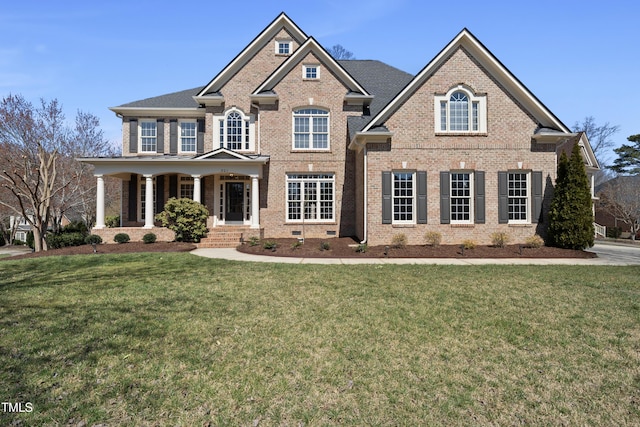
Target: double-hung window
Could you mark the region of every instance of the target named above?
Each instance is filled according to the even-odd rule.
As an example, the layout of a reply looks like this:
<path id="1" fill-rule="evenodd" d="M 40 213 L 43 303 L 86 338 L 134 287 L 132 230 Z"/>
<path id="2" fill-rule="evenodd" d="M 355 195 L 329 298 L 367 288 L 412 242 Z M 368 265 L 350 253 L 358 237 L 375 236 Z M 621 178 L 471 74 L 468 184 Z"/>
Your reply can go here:
<path id="1" fill-rule="evenodd" d="M 153 152 L 154 154 L 157 150 L 157 124 L 156 120 L 140 120 L 140 151 L 148 153 Z"/>
<path id="2" fill-rule="evenodd" d="M 457 224 L 473 223 L 473 174 L 470 172 L 452 172 L 450 175 L 450 219 L 452 224 L 459 223 Z"/>
<path id="3" fill-rule="evenodd" d="M 196 152 L 197 128 L 197 122 L 193 121 L 180 121 L 180 152 L 186 153 L 191 152 Z"/>
<path id="4" fill-rule="evenodd" d="M 317 222 L 333 221 L 335 208 L 335 176 L 332 174 L 287 174 L 287 222 L 302 222 L 306 221 Z"/>
<path id="5" fill-rule="evenodd" d="M 415 186 L 414 173 L 410 172 L 393 172 L 393 223 L 415 223 L 415 217 L 414 212 L 415 210 Z"/>
<path id="6" fill-rule="evenodd" d="M 325 110 L 314 108 L 301 108 L 293 111 L 293 150 L 329 150 L 329 112 Z"/>
<path id="7" fill-rule="evenodd" d="M 451 90 L 445 95 L 435 97 L 434 112 L 436 133 L 486 133 L 486 96 L 482 95 L 476 95 L 463 85 L 459 85 Z"/>
<path id="8" fill-rule="evenodd" d="M 527 223 L 529 220 L 529 207 L 530 193 L 528 181 L 529 174 L 525 172 L 507 172 L 508 198 L 508 217 L 509 223 Z"/>

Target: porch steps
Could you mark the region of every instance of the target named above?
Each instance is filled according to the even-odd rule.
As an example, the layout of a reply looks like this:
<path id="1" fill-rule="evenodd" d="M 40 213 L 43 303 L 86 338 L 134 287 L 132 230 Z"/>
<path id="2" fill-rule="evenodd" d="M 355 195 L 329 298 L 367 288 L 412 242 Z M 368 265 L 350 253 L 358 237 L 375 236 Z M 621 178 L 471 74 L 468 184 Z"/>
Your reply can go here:
<path id="1" fill-rule="evenodd" d="M 250 229 L 251 228 L 243 226 L 224 226 L 222 227 L 210 228 L 207 237 L 201 239 L 200 243 L 197 244 L 198 248 L 234 248 L 240 245 L 242 236 L 247 241 Z"/>

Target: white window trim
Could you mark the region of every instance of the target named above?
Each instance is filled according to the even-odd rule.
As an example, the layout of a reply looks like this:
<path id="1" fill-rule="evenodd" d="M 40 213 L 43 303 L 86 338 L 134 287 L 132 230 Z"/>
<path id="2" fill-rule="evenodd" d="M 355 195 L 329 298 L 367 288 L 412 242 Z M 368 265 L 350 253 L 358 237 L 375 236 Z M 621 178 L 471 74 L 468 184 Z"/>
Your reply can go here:
<path id="1" fill-rule="evenodd" d="M 475 193 L 474 182 L 475 180 L 474 171 L 470 170 L 451 170 L 449 178 L 449 206 L 450 224 L 474 224 L 475 218 L 474 219 L 475 205 Z M 469 220 L 455 220 L 452 218 L 453 212 L 453 194 L 452 196 L 453 188 L 452 183 L 454 174 L 469 174 L 469 197 L 470 201 L 469 206 Z"/>
<path id="2" fill-rule="evenodd" d="M 417 189 L 416 184 L 416 171 L 398 170 L 394 170 L 392 173 L 392 224 L 396 224 L 400 225 L 405 224 L 416 224 L 416 219 L 417 215 L 416 208 L 416 193 Z M 400 197 L 396 197 L 395 192 L 395 173 L 411 174 L 412 180 L 411 179 L 412 191 L 411 220 L 395 220 L 395 199 Z"/>
<path id="3" fill-rule="evenodd" d="M 286 173 L 285 200 L 285 219 L 286 223 L 306 223 L 308 224 L 335 223 L 336 195 L 336 182 L 334 173 Z M 317 191 L 316 219 L 305 219 L 304 192 L 304 182 L 315 182 L 318 184 Z M 302 199 L 301 214 L 301 219 L 289 219 L 289 183 L 296 182 L 301 183 L 301 195 Z M 332 186 L 331 215 L 331 219 L 321 219 L 321 193 L 320 182 L 330 182 Z M 306 178 L 296 178 L 302 176 Z M 329 178 L 324 176 L 332 176 Z"/>
<path id="4" fill-rule="evenodd" d="M 178 120 L 178 153 L 182 154 L 183 153 L 189 153 L 191 154 L 196 153 L 197 149 L 198 127 L 197 120 Z M 182 149 L 183 145 L 182 142 L 182 123 L 195 123 L 195 143 L 194 147 L 195 147 L 193 151 L 187 151 Z"/>
<path id="5" fill-rule="evenodd" d="M 463 85 L 458 85 L 449 90 L 446 95 L 434 96 L 434 128 L 436 134 L 487 134 L 487 110 L 486 95 L 475 95 L 470 89 Z M 468 130 L 464 131 L 456 130 L 450 130 L 450 115 L 449 100 L 454 92 L 464 92 L 469 100 L 469 123 Z M 441 103 L 446 102 L 446 130 L 441 129 Z M 473 110 L 472 106 L 475 102 L 478 106 L 478 129 L 473 131 Z"/>
<path id="6" fill-rule="evenodd" d="M 302 76 L 303 80 L 319 80 L 321 74 L 320 67 L 321 69 L 320 64 L 303 64 L 302 69 Z M 309 69 L 310 68 L 315 68 L 316 72 L 316 77 L 307 77 L 307 69 Z"/>
<path id="7" fill-rule="evenodd" d="M 513 220 L 509 219 L 507 224 L 531 224 L 532 210 L 531 178 L 531 172 L 524 170 L 508 170 L 507 173 L 507 210 L 509 206 L 509 199 L 511 198 L 508 193 L 509 191 L 509 174 L 513 173 L 524 174 L 526 175 L 527 182 L 526 184 L 527 198 L 526 196 L 527 202 L 526 208 L 527 210 L 527 220 Z M 509 214 L 507 211 L 507 217 Z"/>
<path id="8" fill-rule="evenodd" d="M 224 112 L 222 115 L 217 115 L 213 117 L 214 123 L 213 130 L 214 148 L 220 148 L 220 130 L 223 129 L 223 148 L 238 152 L 256 152 L 255 135 L 255 116 L 252 114 L 244 114 L 244 112 L 238 108 L 232 107 Z M 234 112 L 239 113 L 243 121 L 243 125 L 249 124 L 249 148 L 245 149 L 246 141 L 242 140 L 241 149 L 234 149 L 228 148 L 226 123 L 228 115 Z"/>
<path id="9" fill-rule="evenodd" d="M 321 107 L 308 106 L 306 107 L 296 108 L 292 110 L 292 151 L 331 151 L 331 120 L 330 118 L 331 114 L 329 110 Z M 296 116 L 296 112 L 304 109 L 314 109 L 323 111 L 327 113 L 326 117 L 327 119 L 327 148 L 319 148 L 313 147 L 313 117 L 323 117 L 325 116 L 301 115 Z M 310 139 L 308 148 L 295 147 L 295 117 L 309 117 L 309 133 Z"/>
<path id="10" fill-rule="evenodd" d="M 179 181 L 178 192 L 179 198 L 183 198 L 182 195 L 182 191 L 183 187 L 191 186 L 192 197 L 189 198 L 193 201 L 194 189 L 194 179 L 192 176 L 180 175 L 179 177 Z"/>
<path id="11" fill-rule="evenodd" d="M 275 42 L 275 53 L 276 55 L 285 56 L 289 56 L 292 54 L 293 48 L 293 44 L 292 40 L 284 39 L 285 40 L 280 39 L 276 39 Z M 285 44 L 288 45 L 288 53 L 281 53 L 279 48 L 281 44 Z"/>
<path id="12" fill-rule="evenodd" d="M 139 119 L 138 124 L 138 153 L 147 154 L 156 154 L 158 145 L 158 123 L 156 119 Z M 142 123 L 153 123 L 155 126 L 155 150 L 143 150 L 142 138 Z"/>

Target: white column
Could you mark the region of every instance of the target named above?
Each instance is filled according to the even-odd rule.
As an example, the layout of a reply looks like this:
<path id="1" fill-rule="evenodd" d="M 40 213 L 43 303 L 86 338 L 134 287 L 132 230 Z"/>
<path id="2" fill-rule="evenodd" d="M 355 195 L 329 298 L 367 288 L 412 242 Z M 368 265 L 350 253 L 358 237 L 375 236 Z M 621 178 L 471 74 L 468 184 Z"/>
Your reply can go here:
<path id="1" fill-rule="evenodd" d="M 145 223 L 143 228 L 147 228 L 148 229 L 153 228 L 154 224 L 154 214 L 153 216 L 154 208 L 153 185 L 153 179 L 152 175 L 144 175 L 145 179 Z"/>
<path id="2" fill-rule="evenodd" d="M 103 175 L 96 175 L 97 181 L 97 187 L 96 210 L 96 221 L 95 228 L 100 229 L 105 228 L 105 193 L 104 180 Z"/>
<path id="3" fill-rule="evenodd" d="M 193 200 L 197 202 L 201 203 L 201 180 L 200 175 L 191 175 L 194 179 L 194 189 Z"/>
<path id="4" fill-rule="evenodd" d="M 251 179 L 251 228 L 256 229 L 260 227 L 259 214 L 259 201 L 260 203 L 259 194 L 259 183 L 258 176 L 252 176 Z"/>

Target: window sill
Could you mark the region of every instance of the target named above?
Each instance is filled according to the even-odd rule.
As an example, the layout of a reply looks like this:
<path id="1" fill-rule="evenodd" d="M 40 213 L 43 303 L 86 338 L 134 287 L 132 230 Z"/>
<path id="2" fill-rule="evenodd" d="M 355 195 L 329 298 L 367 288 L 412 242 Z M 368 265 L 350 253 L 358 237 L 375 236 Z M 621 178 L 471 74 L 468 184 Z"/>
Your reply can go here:
<path id="1" fill-rule="evenodd" d="M 293 222 L 291 221 L 287 221 L 285 222 L 285 226 L 292 226 L 313 225 L 337 225 L 337 222 L 329 220 L 330 221 L 319 221 L 305 220 L 304 222 L 302 221 Z"/>
<path id="2" fill-rule="evenodd" d="M 292 149 L 291 152 L 292 153 L 332 153 L 331 149 Z"/>
<path id="3" fill-rule="evenodd" d="M 450 224 L 450 227 L 453 228 L 475 228 L 475 225 L 477 224 L 471 223 L 461 223 L 457 224 Z"/>
<path id="4" fill-rule="evenodd" d="M 392 228 L 416 228 L 416 224 L 410 223 L 405 224 L 399 223 L 393 224 L 392 222 Z"/>
<path id="5" fill-rule="evenodd" d="M 532 228 L 533 226 L 533 224 L 529 223 L 508 223 L 508 227 L 519 228 Z"/>
<path id="6" fill-rule="evenodd" d="M 455 137 L 464 136 L 485 137 L 489 136 L 487 132 L 444 132 L 440 131 L 435 133 L 436 136 L 450 136 Z"/>

